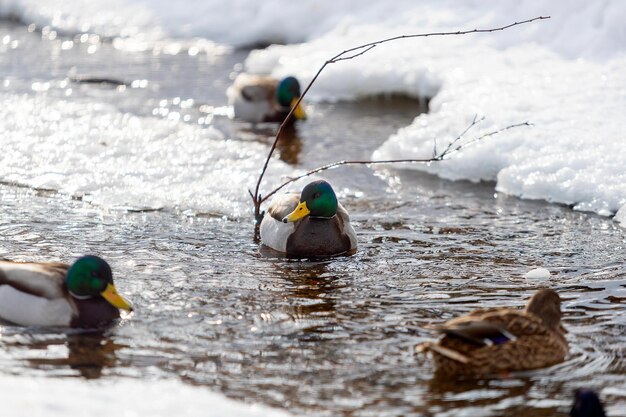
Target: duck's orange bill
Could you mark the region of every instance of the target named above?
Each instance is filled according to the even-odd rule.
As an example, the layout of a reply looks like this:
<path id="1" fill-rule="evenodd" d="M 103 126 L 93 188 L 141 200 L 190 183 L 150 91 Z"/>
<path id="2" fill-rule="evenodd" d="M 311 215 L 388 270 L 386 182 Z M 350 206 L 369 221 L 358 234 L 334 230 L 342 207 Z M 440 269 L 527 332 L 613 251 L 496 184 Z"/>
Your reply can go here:
<path id="1" fill-rule="evenodd" d="M 292 107 L 296 106 L 294 111 L 293 114 L 294 117 L 299 120 L 303 120 L 307 118 L 307 115 L 302 105 L 298 103 L 297 107 L 296 104 L 299 100 L 296 98 L 292 100 L 291 107 Z"/>
<path id="2" fill-rule="evenodd" d="M 285 223 L 290 222 L 294 222 L 303 218 L 309 214 L 310 212 L 306 204 L 306 202 L 300 202 L 294 211 L 292 212 L 283 219 L 284 224 Z"/>
<path id="3" fill-rule="evenodd" d="M 133 310 L 129 302 L 124 299 L 118 292 L 114 285 L 111 283 L 107 285 L 105 290 L 101 293 L 102 297 L 106 299 L 110 304 L 117 308 L 122 309 L 129 311 Z"/>

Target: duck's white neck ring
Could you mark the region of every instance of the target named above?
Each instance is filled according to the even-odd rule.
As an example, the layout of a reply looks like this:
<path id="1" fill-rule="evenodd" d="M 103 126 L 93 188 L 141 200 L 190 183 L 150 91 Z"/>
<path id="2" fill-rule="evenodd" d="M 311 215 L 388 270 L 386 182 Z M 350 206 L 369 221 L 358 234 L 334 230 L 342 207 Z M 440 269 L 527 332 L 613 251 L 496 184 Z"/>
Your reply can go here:
<path id="1" fill-rule="evenodd" d="M 72 297 L 81 300 L 85 300 L 90 298 L 92 297 L 88 295 L 84 296 L 81 296 L 77 295 L 71 291 L 68 290 L 68 291 Z"/>

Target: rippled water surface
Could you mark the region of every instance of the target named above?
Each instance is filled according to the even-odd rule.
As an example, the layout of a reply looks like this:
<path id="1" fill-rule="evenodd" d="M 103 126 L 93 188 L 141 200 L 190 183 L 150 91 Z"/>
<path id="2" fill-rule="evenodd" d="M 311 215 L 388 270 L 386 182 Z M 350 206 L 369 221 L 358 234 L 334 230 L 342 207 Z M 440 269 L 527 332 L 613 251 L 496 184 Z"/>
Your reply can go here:
<path id="1" fill-rule="evenodd" d="M 140 212 L 108 211 L 64 195 L 5 184 L 0 187 L 0 257 L 17 260 L 70 260 L 84 253 L 97 253 L 110 261 L 120 290 L 135 304 L 136 311 L 107 332 L 86 334 L 0 325 L 0 368 L 4 374 L 41 375 L 53 378 L 177 378 L 235 398 L 288 409 L 296 415 L 395 416 L 405 415 L 446 416 L 543 416 L 566 415 L 573 389 L 582 385 L 602 389 L 612 415 L 623 415 L 626 404 L 625 317 L 626 289 L 626 236 L 612 220 L 541 202 L 525 201 L 494 193 L 494 185 L 446 181 L 407 170 L 376 171 L 361 166 L 327 173 L 353 217 L 360 245 L 356 255 L 315 262 L 269 258 L 254 240 L 251 219 L 232 220 L 229 216 L 193 215 L 175 210 Z M 240 139 L 269 142 L 272 131 L 256 130 L 231 122 L 214 110 L 225 105 L 224 91 L 233 67 L 245 58 L 246 52 L 196 56 L 121 52 L 104 43 L 96 55 L 85 54 L 80 44 L 61 56 L 53 54 L 55 44 L 21 26 L 5 23 L 0 30 L 30 47 L 0 64 L 13 92 L 33 88 L 25 79 L 51 83 L 48 94 L 63 96 L 68 72 L 126 80 L 148 79 L 147 88 L 125 89 L 79 84 L 72 93 L 110 102 L 127 112 L 165 117 L 175 108 L 184 123 L 210 117 L 209 123 Z M 444 321 L 474 308 L 504 305 L 521 306 L 537 287 L 548 285 L 561 293 L 571 352 L 566 362 L 551 368 L 492 380 L 469 381 L 435 381 L 430 360 L 413 354 L 413 346 L 433 336 L 423 326 Z M 367 158 L 378 145 L 422 110 L 418 103 L 396 98 L 313 105 L 310 120 L 298 126 L 292 141 L 280 148 L 282 160 L 306 168 L 341 158 Z M 553 271 L 550 279 L 530 280 L 523 275 L 538 265 Z M 182 108 L 177 98 L 194 98 L 194 106 Z"/>

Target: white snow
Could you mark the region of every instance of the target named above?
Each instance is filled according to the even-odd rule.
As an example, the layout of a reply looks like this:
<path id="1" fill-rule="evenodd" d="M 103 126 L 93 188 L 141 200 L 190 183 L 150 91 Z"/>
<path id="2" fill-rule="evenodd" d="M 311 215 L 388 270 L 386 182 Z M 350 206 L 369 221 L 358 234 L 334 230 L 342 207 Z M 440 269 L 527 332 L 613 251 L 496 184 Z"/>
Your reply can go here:
<path id="1" fill-rule="evenodd" d="M 28 24 L 33 23 L 39 27 L 47 27 L 65 33 L 76 33 L 89 32 L 108 37 L 134 38 L 139 41 L 154 42 L 168 38 L 203 38 L 234 46 L 242 46 L 277 43 L 294 43 L 319 36 L 337 27 L 347 27 L 352 24 L 362 22 L 377 22 L 392 10 L 400 14 L 411 2 L 407 0 L 402 0 L 393 5 L 380 1 L 364 5 L 353 0 L 338 0 L 325 4 L 315 0 L 302 0 L 295 2 L 280 0 L 266 0 L 261 2 L 254 0 L 186 0 L 184 4 L 167 0 L 47 0 L 44 5 L 38 0 L 7 0 L 0 3 L 0 16 L 15 16 Z"/>
<path id="2" fill-rule="evenodd" d="M 615 1 L 600 4 L 578 1 L 545 2 L 502 2 L 471 2 L 446 9 L 439 5 L 425 3 L 408 9 L 395 23 L 365 24 L 330 32 L 324 36 L 301 45 L 275 46 L 251 54 L 247 61 L 248 70 L 278 75 L 293 74 L 307 82 L 323 61 L 342 49 L 373 40 L 406 33 L 491 27 L 540 15 L 552 15 L 552 19 L 492 34 L 405 40 L 379 46 L 362 57 L 329 66 L 310 91 L 313 98 L 328 100 L 351 99 L 370 94 L 404 93 L 415 97 L 434 96 L 428 114 L 418 116 L 412 124 L 393 135 L 373 153 L 373 159 L 422 158 L 431 156 L 436 138 L 439 150 L 465 129 L 476 115 L 486 117 L 486 121 L 469 133 L 468 138 L 515 123 L 530 121 L 535 127 L 507 131 L 456 154 L 453 160 L 429 165 L 404 165 L 403 168 L 424 170 L 452 180 L 495 181 L 497 191 L 531 199 L 539 199 L 571 205 L 574 209 L 612 215 L 626 203 L 626 111 L 626 30 L 620 19 L 626 16 L 626 4 Z"/>
<path id="3" fill-rule="evenodd" d="M 616 221 L 619 222 L 622 227 L 626 227 L 626 205 L 625 205 L 616 213 L 615 218 Z"/>
<path id="4" fill-rule="evenodd" d="M 7 0 L 0 3 L 0 15 L 17 18 L 27 24 L 34 24 L 41 28 L 47 27 L 65 34 L 73 34 L 86 32 L 108 37 L 128 37 L 137 36 L 147 39 L 156 40 L 165 35 L 156 23 L 155 16 L 140 3 L 121 0 L 74 0 L 70 1 L 60 0 L 50 0 L 43 2 L 36 0 Z"/>
<path id="5" fill-rule="evenodd" d="M 141 117 L 123 113 L 106 104 L 75 99 L 68 101 L 52 99 L 42 95 L 23 95 L 0 93 L 0 142 L 4 146 L 0 156 L 0 180 L 37 188 L 50 189 L 74 196 L 83 196 L 84 200 L 108 208 L 126 207 L 137 208 L 171 208 L 213 213 L 235 217 L 249 216 L 251 208 L 246 190 L 255 184 L 259 170 L 267 154 L 267 148 L 263 144 L 226 139 L 215 129 L 152 117 Z M 277 184 L 283 174 L 293 174 L 294 170 L 278 160 L 272 162 L 265 184 Z"/>
<path id="6" fill-rule="evenodd" d="M 3 415 L 14 417 L 77 417 L 81 416 L 102 417 L 116 416 L 133 417 L 145 416 L 156 417 L 195 417 L 288 417 L 289 413 L 254 404 L 245 404 L 228 399 L 222 395 L 210 392 L 208 388 L 190 386 L 175 380 L 150 381 L 127 379 L 120 379 L 113 381 L 92 381 L 72 379 L 0 376 L 0 392 L 2 392 L 2 405 Z"/>
<path id="7" fill-rule="evenodd" d="M 488 34 L 410 39 L 382 45 L 356 59 L 329 65 L 312 89 L 309 98 L 321 100 L 354 99 L 365 95 L 399 93 L 419 98 L 432 97 L 430 111 L 386 140 L 373 154 L 374 159 L 430 156 L 436 138 L 439 149 L 465 129 L 475 115 L 487 117 L 468 137 L 517 122 L 530 121 L 535 127 L 509 130 L 455 155 L 454 160 L 434 164 L 405 166 L 455 180 L 495 181 L 497 191 L 530 199 L 539 199 L 571 205 L 574 209 L 612 215 L 626 205 L 626 70 L 626 3 L 618 1 L 557 0 L 545 3 L 532 0 L 433 0 L 417 2 L 409 0 L 360 2 L 351 0 L 289 2 L 278 0 L 237 0 L 226 2 L 215 0 L 190 0 L 182 4 L 163 0 L 49 0 L 44 6 L 38 0 L 10 0 L 0 3 L 0 15 L 18 15 L 23 21 L 71 32 L 88 31 L 148 42 L 198 38 L 237 46 L 273 42 L 304 42 L 296 45 L 276 45 L 251 53 L 246 63 L 247 71 L 281 75 L 294 74 L 306 84 L 325 60 L 345 48 L 395 35 L 452 30 L 495 27 L 541 15 L 551 15 L 551 19 Z"/>
<path id="8" fill-rule="evenodd" d="M 540 280 L 549 279 L 551 275 L 550 271 L 548 269 L 540 267 L 541 268 L 536 268 L 531 270 L 524 275 L 525 278 L 529 279 Z"/>

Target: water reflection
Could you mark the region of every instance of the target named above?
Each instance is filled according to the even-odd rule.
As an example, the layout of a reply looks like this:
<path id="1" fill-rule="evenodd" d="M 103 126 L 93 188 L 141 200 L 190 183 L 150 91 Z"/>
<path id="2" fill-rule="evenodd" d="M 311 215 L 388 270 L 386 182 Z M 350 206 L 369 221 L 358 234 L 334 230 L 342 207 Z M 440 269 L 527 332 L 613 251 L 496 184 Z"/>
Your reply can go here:
<path id="1" fill-rule="evenodd" d="M 285 284 L 285 296 L 291 300 L 290 315 L 294 321 L 307 322 L 311 324 L 306 330 L 310 332 L 320 331 L 324 327 L 336 319 L 335 299 L 337 290 L 342 287 L 334 276 L 329 274 L 326 262 L 287 262 L 283 263 L 273 263 L 274 267 L 277 271 L 277 275 Z"/>
<path id="2" fill-rule="evenodd" d="M 87 379 L 96 379 L 101 377 L 105 368 L 114 368 L 117 364 L 116 351 L 127 346 L 119 344 L 101 332 L 87 332 L 89 333 L 68 334 L 65 340 L 61 339 L 50 341 L 40 341 L 34 340 L 31 349 L 43 349 L 47 350 L 52 346 L 64 346 L 66 350 L 53 349 L 58 353 L 65 352 L 55 357 L 47 354 L 42 357 L 30 358 L 26 360 L 34 368 L 51 368 L 61 372 L 66 367 L 78 371 L 81 376 Z"/>
<path id="3" fill-rule="evenodd" d="M 279 138 L 277 145 L 277 149 L 279 152 L 279 158 L 288 164 L 293 165 L 298 165 L 300 162 L 300 154 L 302 150 L 302 141 L 298 135 L 297 128 L 296 126 L 292 124 L 284 127 Z"/>
<path id="4" fill-rule="evenodd" d="M 486 380 L 448 380 L 433 378 L 428 385 L 428 394 L 425 398 L 427 407 L 433 412 L 444 410 L 453 410 L 458 407 L 465 409 L 469 414 L 473 410 L 476 414 L 471 415 L 492 416 L 518 416 L 527 413 L 533 416 L 558 416 L 560 409 L 569 404 L 569 399 L 549 399 L 552 393 L 544 392 L 534 392 L 535 386 L 533 380 L 508 377 L 503 377 L 498 379 Z M 441 416 L 454 415 L 450 413 L 436 413 Z M 529 402 L 528 398 L 533 398 Z"/>
<path id="5" fill-rule="evenodd" d="M 270 124 L 253 125 L 236 121 L 232 121 L 231 126 L 223 124 L 219 127 L 225 131 L 227 136 L 231 135 L 242 140 L 248 140 L 260 142 L 268 145 L 268 153 L 269 147 L 274 142 L 278 128 L 276 124 L 268 125 Z M 300 155 L 302 151 L 303 144 L 300 136 L 298 132 L 298 128 L 295 124 L 285 125 L 282 131 L 276 147 L 277 154 L 282 161 L 291 165 L 296 165 L 300 164 Z"/>

